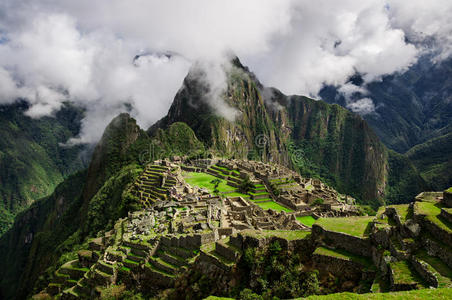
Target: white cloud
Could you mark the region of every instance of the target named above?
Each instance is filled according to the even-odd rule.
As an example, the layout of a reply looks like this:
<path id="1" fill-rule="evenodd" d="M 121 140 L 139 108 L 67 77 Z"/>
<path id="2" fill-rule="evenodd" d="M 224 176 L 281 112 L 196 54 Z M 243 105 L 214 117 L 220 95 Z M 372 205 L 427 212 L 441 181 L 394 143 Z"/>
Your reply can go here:
<path id="1" fill-rule="evenodd" d="M 364 115 L 369 114 L 375 111 L 375 106 L 373 102 L 370 98 L 363 98 L 356 101 L 352 102 L 347 105 L 347 109 L 348 108 L 354 112 Z"/>
<path id="2" fill-rule="evenodd" d="M 130 109 L 125 103 L 132 104 L 131 112 L 142 127 L 147 127 L 165 115 L 192 63 L 199 60 L 206 72 L 206 80 L 211 92 L 207 95 L 208 101 L 228 118 L 234 118 L 235 114 L 219 97 L 225 86 L 223 67 L 226 53 L 235 52 L 266 85 L 274 86 L 289 94 L 303 94 L 315 96 L 325 83 L 342 87 L 352 74 L 359 72 L 367 83 L 384 75 L 403 71 L 416 61 L 421 46 L 407 43 L 406 36 L 420 40 L 433 37 L 441 59 L 450 54 L 452 23 L 449 19 L 452 4 L 441 0 L 405 2 L 401 0 L 362 0 L 320 0 L 315 2 L 304 0 L 251 0 L 245 1 L 205 0 L 191 1 L 161 0 L 99 0 L 94 2 L 86 0 L 3 0 L 0 4 L 0 103 L 11 103 L 16 98 L 26 98 L 32 104 L 28 114 L 34 117 L 55 113 L 64 101 L 69 100 L 87 108 L 80 138 L 70 141 L 94 143 L 100 136 L 106 124 L 118 113 Z M 365 97 L 358 104 L 348 103 L 353 111 L 365 111 L 372 109 L 371 100 Z M 346 84 L 341 90 L 346 95 L 353 92 Z M 161 53 L 178 53 L 169 57 Z M 143 55 L 134 60 L 136 54 Z"/>
<path id="3" fill-rule="evenodd" d="M 448 0 L 412 0 L 408 2 L 401 0 L 388 0 L 388 11 L 391 19 L 391 23 L 393 27 L 402 29 L 411 40 L 415 42 L 422 42 L 427 39 L 430 40 L 429 45 L 423 45 L 429 48 L 432 46 L 437 55 L 436 59 L 439 60 L 449 57 L 452 53 L 452 1 Z"/>

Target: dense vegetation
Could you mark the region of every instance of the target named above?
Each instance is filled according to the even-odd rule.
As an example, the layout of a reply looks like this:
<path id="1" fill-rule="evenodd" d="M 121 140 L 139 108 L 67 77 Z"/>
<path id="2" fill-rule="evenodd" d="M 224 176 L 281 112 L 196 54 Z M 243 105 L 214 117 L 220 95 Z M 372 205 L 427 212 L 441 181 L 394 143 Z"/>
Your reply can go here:
<path id="1" fill-rule="evenodd" d="M 452 186 L 452 172 L 450 171 L 452 168 L 452 132 L 430 140 L 422 144 L 416 146 L 409 150 L 406 155 L 416 167 L 422 177 L 427 183 L 431 190 L 442 190 L 447 187 Z"/>
<path id="2" fill-rule="evenodd" d="M 126 114 L 121 114 L 110 123 L 94 152 L 91 164 L 87 170 L 71 176 L 58 186 L 56 190 L 51 196 L 38 200 L 28 209 L 18 215 L 13 226 L 0 240 L 0 265 L 5 266 L 0 276 L 0 298 L 23 298 L 31 292 L 37 292 L 43 288 L 42 284 L 50 280 L 54 271 L 65 262 L 74 258 L 78 249 L 91 237 L 110 229 L 118 218 L 126 216 L 127 212 L 137 209 L 136 198 L 128 191 L 131 185 L 142 170 L 142 166 L 150 159 L 149 146 L 156 145 L 160 148 L 159 156 L 182 154 L 182 152 L 165 152 L 165 149 L 176 149 L 183 146 L 186 154 L 197 155 L 202 148 L 190 128 L 185 125 L 179 125 L 161 132 L 160 135 L 151 140 L 146 133 L 137 126 L 135 121 Z"/>
<path id="3" fill-rule="evenodd" d="M 452 91 L 452 58 L 439 63 L 431 62 L 431 57 L 426 56 L 422 58 L 406 72 L 384 77 L 381 81 L 374 82 L 366 86 L 369 92 L 365 97 L 371 98 L 377 108 L 377 112 L 363 116 L 381 139 L 386 146 L 402 154 L 415 146 L 433 138 L 441 136 L 450 132 L 452 121 L 452 104 L 449 99 Z M 338 93 L 336 89 L 329 87 L 322 90 L 321 98 L 330 103 L 336 103 L 346 106 L 345 98 Z M 350 82 L 359 85 L 363 83 L 357 75 Z M 357 94 L 353 97 L 363 97 L 363 95 Z"/>
<path id="4" fill-rule="evenodd" d="M 59 145 L 79 133 L 80 120 L 83 115 L 82 111 L 69 105 L 64 106 L 54 117 L 45 117 L 38 119 L 27 117 L 24 113 L 28 106 L 25 102 L 20 102 L 7 106 L 0 106 L 0 236 L 11 226 L 15 215 L 39 198 L 50 195 L 58 184 L 67 176 L 84 167 L 83 158 L 80 154 L 83 147 L 79 146 L 68 148 Z"/>

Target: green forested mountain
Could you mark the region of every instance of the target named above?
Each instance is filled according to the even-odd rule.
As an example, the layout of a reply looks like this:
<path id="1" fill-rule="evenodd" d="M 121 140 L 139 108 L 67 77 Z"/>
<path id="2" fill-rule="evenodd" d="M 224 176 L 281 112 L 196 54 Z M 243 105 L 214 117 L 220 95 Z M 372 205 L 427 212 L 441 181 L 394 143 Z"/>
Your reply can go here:
<path id="1" fill-rule="evenodd" d="M 433 190 L 441 190 L 452 185 L 452 132 L 429 140 L 410 149 L 405 155 L 409 158 L 419 171 L 424 180 L 429 183 L 429 187 Z"/>
<path id="2" fill-rule="evenodd" d="M 0 240 L 0 264 L 5 267 L 0 280 L 0 291 L 5 298 L 22 298 L 43 289 L 53 276 L 55 270 L 63 263 L 76 258 L 78 249 L 86 246 L 88 238 L 112 229 L 115 221 L 137 208 L 137 199 L 130 191 L 132 183 L 143 170 L 143 164 L 150 159 L 176 155 L 185 155 L 189 157 L 208 157 L 212 155 L 278 162 L 290 166 L 306 176 L 321 178 L 340 191 L 354 195 L 361 202 L 376 205 L 385 199 L 395 202 L 409 202 L 422 187 L 423 181 L 410 159 L 387 150 L 374 133 L 360 117 L 339 106 L 298 96 L 285 96 L 277 90 L 264 88 L 236 59 L 234 71 L 228 75 L 230 80 L 225 100 L 240 113 L 235 121 L 230 121 L 216 114 L 205 98 L 205 86 L 191 73 L 187 76 L 166 117 L 159 121 L 145 133 L 128 114 L 121 114 L 111 122 L 94 151 L 89 168 L 70 177 L 60 184 L 53 194 L 36 202 L 28 209 L 18 215 L 13 226 Z"/>
<path id="3" fill-rule="evenodd" d="M 67 176 L 84 167 L 83 157 L 80 155 L 82 148 L 81 146 L 67 148 L 59 145 L 79 133 L 80 120 L 84 114 L 81 110 L 69 105 L 64 106 L 54 117 L 45 117 L 38 119 L 27 117 L 24 113 L 28 106 L 25 102 L 18 102 L 11 105 L 0 106 L 0 235 L 9 227 L 17 213 L 30 205 L 33 201 L 52 193 L 54 188 Z"/>
<path id="4" fill-rule="evenodd" d="M 381 81 L 373 82 L 366 86 L 369 93 L 365 95 L 355 94 L 351 98 L 367 97 L 371 98 L 375 105 L 376 109 L 374 113 L 367 114 L 363 117 L 387 147 L 401 153 L 406 153 L 407 158 L 411 160 L 418 171 L 426 182 L 428 189 L 435 190 L 444 189 L 451 185 L 450 168 L 452 161 L 452 153 L 450 145 L 452 125 L 452 59 L 434 63 L 429 55 L 421 58 L 419 62 L 403 73 L 384 77 Z M 335 88 L 327 87 L 320 94 L 325 101 L 346 106 L 345 98 L 339 94 Z M 357 76 L 350 81 L 358 86 L 362 83 Z"/>
<path id="5" fill-rule="evenodd" d="M 376 109 L 375 113 L 368 114 L 363 117 L 375 131 L 385 145 L 400 153 L 404 153 L 414 146 L 425 142 L 433 138 L 441 136 L 450 132 L 452 123 L 452 103 L 451 99 L 452 89 L 452 59 L 435 63 L 431 61 L 431 57 L 427 56 L 421 58 L 418 63 L 405 72 L 384 77 L 381 81 L 376 81 L 365 86 L 369 93 L 364 96 L 371 98 L 375 105 Z M 337 103 L 344 106 L 346 105 L 345 99 L 333 87 L 327 87 L 320 94 L 323 99 L 330 103 Z M 350 80 L 358 86 L 362 83 L 357 77 Z M 358 93 L 351 97 L 358 97 L 363 96 Z"/>
<path id="6" fill-rule="evenodd" d="M 322 101 L 316 101 L 302 96 L 286 96 L 277 90 L 263 87 L 253 74 L 248 71 L 237 59 L 233 70 L 230 74 L 226 102 L 237 111 L 237 118 L 232 122 L 216 115 L 202 91 L 206 89 L 194 69 L 185 79 L 183 88 L 177 94 L 167 116 L 151 127 L 149 131 L 152 135 L 157 128 L 165 128 L 174 122 L 184 122 L 192 128 L 200 140 L 209 148 L 224 156 L 260 159 L 282 163 L 298 170 L 302 175 L 321 178 L 342 192 L 353 195 L 365 203 L 376 205 L 385 198 L 398 202 L 403 201 L 401 194 L 408 192 L 407 197 L 411 197 L 422 189 L 423 183 L 414 167 L 407 160 L 399 161 L 407 171 L 403 178 L 411 184 L 399 186 L 399 181 L 395 179 L 398 174 L 389 171 L 394 160 L 388 159 L 389 155 L 386 149 L 371 129 L 362 118 L 337 105 L 329 105 Z M 264 136 L 265 141 L 264 145 L 257 145 L 255 139 Z M 392 189 L 388 188 L 387 182 L 392 183 Z"/>
<path id="7" fill-rule="evenodd" d="M 101 140 L 95 148 L 89 168 L 85 171 L 79 172 L 69 177 L 60 184 L 52 195 L 36 201 L 33 205 L 17 216 L 12 228 L 0 238 L 0 265 L 5 266 L 0 277 L 0 297 L 22 299 L 35 288 L 35 292 L 42 288 L 39 283 L 44 283 L 48 276 L 52 276 L 54 270 L 65 261 L 76 256 L 76 252 L 87 239 L 96 235 L 98 231 L 108 231 L 118 218 L 126 216 L 128 212 L 135 209 L 136 199 L 128 192 L 128 187 L 143 170 L 142 166 L 149 158 L 149 145 L 153 144 L 160 153 L 172 148 L 170 154 L 178 155 L 187 154 L 196 154 L 204 150 L 190 128 L 182 123 L 174 124 L 167 130 L 161 130 L 156 138 L 151 140 L 146 133 L 137 126 L 135 120 L 126 114 L 121 114 L 112 121 L 105 131 Z"/>

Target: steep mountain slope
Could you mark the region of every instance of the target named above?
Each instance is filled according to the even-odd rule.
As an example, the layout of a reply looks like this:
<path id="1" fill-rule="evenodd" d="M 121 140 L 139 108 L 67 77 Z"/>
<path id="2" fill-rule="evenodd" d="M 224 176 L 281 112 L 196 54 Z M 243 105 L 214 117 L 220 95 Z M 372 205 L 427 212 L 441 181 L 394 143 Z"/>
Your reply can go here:
<path id="1" fill-rule="evenodd" d="M 413 163 L 420 172 L 425 181 L 429 182 L 431 190 L 441 190 L 452 185 L 452 132 L 444 135 L 430 140 L 424 143 L 411 148 L 406 154 L 406 155 Z"/>
<path id="2" fill-rule="evenodd" d="M 0 277 L 0 299 L 23 299 L 35 288 L 35 293 L 43 288 L 40 284 L 53 275 L 53 271 L 64 262 L 77 255 L 78 248 L 100 230 L 106 231 L 110 229 L 118 218 L 126 216 L 127 212 L 135 209 L 136 200 L 127 188 L 143 170 L 141 164 L 149 160 L 149 145 L 155 145 L 163 156 L 165 149 L 173 149 L 166 154 L 178 155 L 196 153 L 202 149 L 192 130 L 184 124 L 175 124 L 168 129 L 159 133 L 159 137 L 152 140 L 136 125 L 136 121 L 126 114 L 121 114 L 110 123 L 93 154 L 92 161 L 88 169 L 71 176 L 58 186 L 53 194 L 37 201 L 29 208 L 17 216 L 13 226 L 0 239 L 0 264 L 3 268 Z M 183 152 L 174 151 L 183 145 Z M 57 259 L 64 253 L 63 262 Z"/>
<path id="3" fill-rule="evenodd" d="M 407 72 L 384 77 L 382 81 L 372 83 L 366 87 L 370 93 L 364 96 L 372 99 L 376 107 L 376 113 L 368 114 L 363 117 L 375 131 L 385 145 L 394 150 L 403 153 L 412 147 L 433 138 L 449 133 L 452 129 L 452 58 L 437 64 L 431 62 L 430 57 L 426 56 L 420 59 L 418 63 L 411 67 Z M 333 87 L 327 87 L 320 94 L 323 99 L 330 103 L 337 103 L 345 107 L 345 100 Z M 361 84 L 359 78 L 353 78 L 352 82 L 357 85 Z"/>
<path id="4" fill-rule="evenodd" d="M 251 73 L 236 60 L 236 68 L 231 72 L 226 101 L 240 113 L 234 122 L 217 115 L 206 99 L 206 87 L 199 79 L 198 70 L 193 70 L 187 77 L 166 117 L 150 128 L 146 134 L 128 114 L 121 114 L 110 123 L 94 152 L 88 169 L 69 178 L 60 185 L 54 194 L 37 202 L 17 217 L 14 225 L 0 240 L 0 265 L 6 266 L 0 277 L 0 291 L 5 298 L 23 298 L 31 293 L 41 291 L 60 265 L 76 256 L 79 248 L 100 231 L 104 232 L 110 230 L 117 219 L 126 216 L 129 211 L 136 209 L 137 199 L 130 191 L 131 185 L 141 172 L 146 161 L 171 155 L 182 155 L 204 157 L 214 154 L 231 157 L 257 159 L 279 162 L 294 168 L 304 175 L 323 178 L 342 192 L 352 194 L 369 203 L 376 204 L 389 192 L 396 196 L 393 201 L 411 201 L 409 194 L 416 193 L 423 180 L 416 173 L 416 169 L 405 156 L 401 158 L 386 150 L 377 137 L 361 118 L 338 106 L 298 96 L 286 96 L 275 89 L 264 88 Z M 63 254 L 62 261 L 57 260 Z"/>
<path id="5" fill-rule="evenodd" d="M 351 113 L 337 105 L 331 105 L 300 96 L 286 96 L 277 90 L 263 87 L 253 75 L 235 59 L 235 66 L 229 75 L 229 81 L 226 99 L 227 103 L 239 113 L 235 121 L 229 121 L 225 118 L 217 116 L 205 96 L 206 85 L 200 80 L 199 69 L 193 69 L 184 81 L 184 86 L 177 94 L 167 116 L 149 129 L 151 136 L 159 128 L 166 128 L 174 122 L 184 122 L 188 124 L 207 148 L 221 155 L 240 158 L 261 159 L 285 164 L 299 170 L 303 175 L 321 178 L 342 192 L 351 194 L 364 201 L 376 203 L 384 194 L 387 165 L 387 154 L 384 146 L 380 143 L 378 138 L 359 116 Z"/>
<path id="6" fill-rule="evenodd" d="M 53 190 L 65 177 L 82 168 L 84 163 L 80 154 L 82 146 L 67 148 L 58 145 L 79 133 L 80 122 L 83 112 L 74 107 L 67 105 L 53 117 L 46 117 L 38 119 L 33 119 L 24 115 L 24 111 L 29 107 L 25 102 L 19 102 L 11 105 L 0 107 L 0 235 L 9 227 L 12 222 L 14 215 L 29 205 L 35 200 L 50 194 Z"/>

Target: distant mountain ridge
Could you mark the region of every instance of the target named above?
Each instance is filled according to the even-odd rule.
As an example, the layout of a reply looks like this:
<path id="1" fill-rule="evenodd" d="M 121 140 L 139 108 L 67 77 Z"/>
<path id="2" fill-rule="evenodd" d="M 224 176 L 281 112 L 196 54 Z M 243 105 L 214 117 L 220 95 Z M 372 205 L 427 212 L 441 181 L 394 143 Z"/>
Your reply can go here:
<path id="1" fill-rule="evenodd" d="M 373 82 L 366 86 L 370 94 L 353 96 L 357 98 L 365 96 L 371 98 L 375 105 L 377 112 L 364 115 L 363 117 L 369 124 L 387 147 L 401 153 L 406 153 L 409 158 L 414 160 L 414 164 L 431 189 L 436 189 L 440 190 L 446 188 L 452 184 L 452 180 L 448 166 L 452 165 L 452 139 L 452 70 L 452 58 L 437 63 L 433 63 L 430 56 L 424 56 L 406 72 L 384 77 L 381 81 Z M 334 87 L 326 87 L 320 92 L 321 98 L 329 103 L 336 103 L 346 107 L 345 99 Z M 362 84 L 358 76 L 351 81 L 357 85 Z M 422 157 L 414 153 L 420 153 L 422 147 Z"/>

